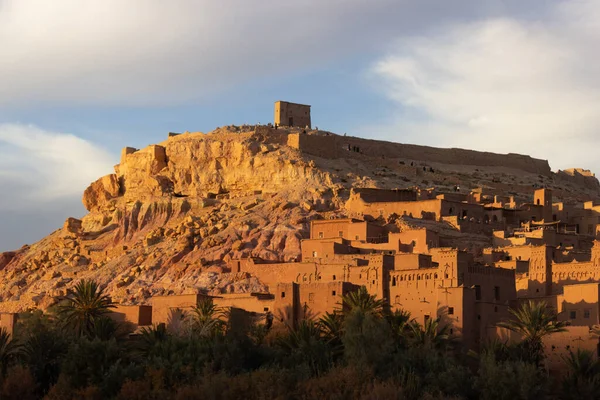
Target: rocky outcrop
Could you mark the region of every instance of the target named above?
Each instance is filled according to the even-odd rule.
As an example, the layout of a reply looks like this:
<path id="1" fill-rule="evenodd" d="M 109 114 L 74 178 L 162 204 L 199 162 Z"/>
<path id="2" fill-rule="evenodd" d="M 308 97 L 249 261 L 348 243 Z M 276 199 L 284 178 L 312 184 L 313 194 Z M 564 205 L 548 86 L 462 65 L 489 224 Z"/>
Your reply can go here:
<path id="1" fill-rule="evenodd" d="M 120 192 L 120 188 L 117 176 L 116 174 L 110 174 L 99 179 L 93 183 L 85 190 L 82 201 L 85 207 L 88 211 L 97 211 L 107 206 L 109 202 L 119 196 Z"/>

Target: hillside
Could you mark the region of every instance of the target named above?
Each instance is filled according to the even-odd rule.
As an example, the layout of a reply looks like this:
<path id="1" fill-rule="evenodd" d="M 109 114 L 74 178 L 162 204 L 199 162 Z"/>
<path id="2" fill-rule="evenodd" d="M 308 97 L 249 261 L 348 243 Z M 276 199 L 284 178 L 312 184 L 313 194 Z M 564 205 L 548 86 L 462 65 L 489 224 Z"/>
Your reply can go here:
<path id="1" fill-rule="evenodd" d="M 227 261 L 253 255 L 269 260 L 291 260 L 300 257 L 300 241 L 308 235 L 309 220 L 346 215 L 344 204 L 353 188 L 435 188 L 440 191 L 451 191 L 458 185 L 464 193 L 476 188 L 513 195 L 522 199 L 530 198 L 535 187 L 551 187 L 556 201 L 571 202 L 600 199 L 600 186 L 594 175 L 575 169 L 552 173 L 546 161 L 516 154 L 504 155 L 457 149 L 440 149 L 347 137 L 321 131 L 303 133 L 298 130 L 247 127 L 223 127 L 210 133 L 188 133 L 169 137 L 166 141 L 140 150 L 125 148 L 114 173 L 101 178 L 90 185 L 83 195 L 83 202 L 89 212 L 82 220 L 68 219 L 62 227 L 40 241 L 15 251 L 0 254 L 0 311 L 18 311 L 31 307 L 47 307 L 55 296 L 62 294 L 79 279 L 92 278 L 105 285 L 115 301 L 123 303 L 143 303 L 153 295 L 187 293 L 201 290 L 211 293 L 261 291 L 264 287 L 255 277 L 227 272 Z M 460 247 L 462 243 L 449 232 L 453 245 Z M 468 242 L 486 242 L 486 238 L 470 237 Z"/>

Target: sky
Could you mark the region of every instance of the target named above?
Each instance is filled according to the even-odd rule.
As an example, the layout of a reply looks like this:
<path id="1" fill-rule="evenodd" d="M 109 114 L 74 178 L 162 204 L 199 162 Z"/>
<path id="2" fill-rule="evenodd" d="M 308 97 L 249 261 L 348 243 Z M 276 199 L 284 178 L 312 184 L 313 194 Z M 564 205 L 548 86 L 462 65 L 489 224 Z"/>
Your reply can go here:
<path id="1" fill-rule="evenodd" d="M 123 146 L 142 147 L 165 140 L 168 132 L 209 131 L 222 125 L 272 122 L 274 100 L 311 104 L 313 125 L 338 133 L 397 142 L 523 154 L 548 160 L 553 170 L 577 167 L 600 171 L 600 161 L 595 155 L 600 119 L 600 0 L 565 1 L 535 0 L 304 0 L 300 1 L 248 0 L 0 0 L 0 235 L 0 251 L 14 249 L 36 241 L 61 226 L 67 217 L 85 215 L 80 196 L 89 183 L 112 172 Z"/>

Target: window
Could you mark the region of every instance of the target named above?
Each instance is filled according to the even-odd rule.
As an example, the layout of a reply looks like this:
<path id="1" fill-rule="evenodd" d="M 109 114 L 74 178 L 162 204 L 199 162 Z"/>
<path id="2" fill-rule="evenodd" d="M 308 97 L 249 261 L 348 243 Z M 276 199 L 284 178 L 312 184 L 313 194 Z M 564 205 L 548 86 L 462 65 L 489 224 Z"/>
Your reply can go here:
<path id="1" fill-rule="evenodd" d="M 454 315 L 454 308 L 452 307 L 448 307 L 448 315 Z"/>
<path id="2" fill-rule="evenodd" d="M 317 251 L 313 251 L 312 254 L 313 257 L 317 257 Z"/>
<path id="3" fill-rule="evenodd" d="M 495 286 L 494 289 L 494 297 L 496 301 L 499 301 L 500 299 L 500 288 L 499 286 Z"/>
<path id="4" fill-rule="evenodd" d="M 281 292 L 281 298 L 285 298 L 286 293 L 285 292 Z"/>
<path id="5" fill-rule="evenodd" d="M 498 312 L 498 308 L 496 305 L 494 308 L 494 312 Z"/>
<path id="6" fill-rule="evenodd" d="M 324 233 L 323 232 L 319 232 L 318 235 L 318 236 L 321 240 L 324 236 Z"/>
<path id="7" fill-rule="evenodd" d="M 336 290 L 332 291 L 332 296 L 336 296 L 336 291 L 334 291 Z"/>
<path id="8" fill-rule="evenodd" d="M 475 294 L 476 300 L 481 300 L 481 287 L 479 285 L 475 285 Z"/>
<path id="9" fill-rule="evenodd" d="M 332 280 L 336 280 L 336 275 L 333 275 L 332 278 Z"/>
<path id="10" fill-rule="evenodd" d="M 577 312 L 575 311 L 570 311 L 569 316 L 570 319 L 576 319 L 577 315 Z"/>
<path id="11" fill-rule="evenodd" d="M 589 319 L 590 317 L 590 313 L 591 315 L 590 309 L 586 309 L 585 311 L 584 309 L 584 318 Z"/>
<path id="12" fill-rule="evenodd" d="M 355 240 L 359 240 L 359 235 L 356 235 L 355 238 Z"/>
<path id="13" fill-rule="evenodd" d="M 392 286 L 396 286 L 396 277 L 393 277 L 392 280 Z"/>
<path id="14" fill-rule="evenodd" d="M 339 237 L 343 237 L 343 231 L 339 231 L 338 233 Z"/>
<path id="15" fill-rule="evenodd" d="M 269 307 L 264 307 L 264 311 L 267 312 L 269 311 Z"/>

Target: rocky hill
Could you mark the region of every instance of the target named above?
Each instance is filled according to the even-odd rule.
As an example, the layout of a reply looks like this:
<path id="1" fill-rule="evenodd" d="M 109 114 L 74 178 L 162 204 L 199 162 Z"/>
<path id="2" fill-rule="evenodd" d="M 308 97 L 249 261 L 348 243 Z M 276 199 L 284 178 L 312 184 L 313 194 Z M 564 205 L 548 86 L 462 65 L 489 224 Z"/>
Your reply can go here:
<path id="1" fill-rule="evenodd" d="M 555 201 L 583 201 L 600 198 L 600 184 L 590 173 L 576 169 L 552 173 L 546 161 L 514 154 L 502 155 L 455 149 L 438 149 L 341 136 L 321 131 L 303 133 L 298 130 L 229 126 L 207 133 L 187 133 L 170 137 L 164 142 L 140 150 L 125 148 L 113 174 L 100 178 L 86 189 L 82 201 L 90 213 L 80 220 L 69 218 L 62 227 L 37 243 L 12 252 L 0 253 L 0 311 L 17 311 L 32 307 L 47 307 L 79 279 L 92 278 L 106 285 L 113 299 L 125 304 L 146 302 L 153 295 L 186 293 L 201 290 L 211 293 L 261 291 L 263 286 L 255 277 L 227 272 L 227 262 L 233 258 L 256 256 L 271 260 L 291 260 L 300 257 L 300 241 L 308 235 L 309 220 L 346 215 L 344 205 L 352 188 L 367 187 L 389 188 L 412 187 L 452 190 L 458 184 L 464 192 L 476 188 L 528 198 L 536 187 L 553 188 Z"/>

